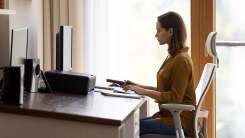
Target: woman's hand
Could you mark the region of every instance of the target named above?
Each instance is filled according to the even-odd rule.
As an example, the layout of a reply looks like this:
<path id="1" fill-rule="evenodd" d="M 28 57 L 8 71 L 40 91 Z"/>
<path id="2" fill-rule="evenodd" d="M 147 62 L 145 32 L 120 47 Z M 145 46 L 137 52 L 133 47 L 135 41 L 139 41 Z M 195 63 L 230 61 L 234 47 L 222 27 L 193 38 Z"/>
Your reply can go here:
<path id="1" fill-rule="evenodd" d="M 145 95 L 145 89 L 140 87 L 136 85 L 126 85 L 122 88 L 127 91 L 127 90 L 131 90 L 140 95 Z"/>
<path id="2" fill-rule="evenodd" d="M 123 88 L 128 85 L 138 85 L 134 82 L 129 80 L 125 80 L 123 85 L 122 86 Z"/>
<path id="3" fill-rule="evenodd" d="M 137 85 L 132 85 L 128 84 L 130 85 L 124 85 L 123 89 L 127 91 L 127 90 L 131 90 L 140 95 L 148 96 L 158 101 L 161 101 L 161 92 L 149 89 L 146 89 Z"/>
<path id="4" fill-rule="evenodd" d="M 148 96 L 158 101 L 161 101 L 161 92 L 155 90 L 156 88 L 151 87 L 151 89 L 148 89 L 143 86 L 137 84 L 131 81 L 127 80 L 126 80 L 124 84 L 122 86 L 123 89 L 127 91 L 127 90 L 131 90 L 140 95 Z"/>

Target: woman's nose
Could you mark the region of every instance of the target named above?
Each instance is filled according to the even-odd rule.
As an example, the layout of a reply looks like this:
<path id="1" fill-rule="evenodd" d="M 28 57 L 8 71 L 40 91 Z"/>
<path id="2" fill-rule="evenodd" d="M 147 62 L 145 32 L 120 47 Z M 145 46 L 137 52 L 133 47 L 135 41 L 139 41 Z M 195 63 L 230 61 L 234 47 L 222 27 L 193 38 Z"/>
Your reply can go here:
<path id="1" fill-rule="evenodd" d="M 157 39 L 158 34 L 156 32 L 155 36 Z"/>

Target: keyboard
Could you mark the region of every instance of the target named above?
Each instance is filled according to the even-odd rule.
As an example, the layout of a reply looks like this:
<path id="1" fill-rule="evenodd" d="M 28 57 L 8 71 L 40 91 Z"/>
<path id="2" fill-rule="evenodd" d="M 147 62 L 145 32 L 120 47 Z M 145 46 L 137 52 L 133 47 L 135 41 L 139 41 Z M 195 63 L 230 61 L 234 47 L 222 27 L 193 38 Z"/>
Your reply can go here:
<path id="1" fill-rule="evenodd" d="M 139 99 L 143 97 L 144 96 L 139 95 L 132 91 L 131 90 L 127 91 L 116 89 L 118 90 L 109 90 L 95 89 L 96 92 L 99 92 L 103 95 L 108 96 L 121 97 L 126 98 L 130 98 Z"/>

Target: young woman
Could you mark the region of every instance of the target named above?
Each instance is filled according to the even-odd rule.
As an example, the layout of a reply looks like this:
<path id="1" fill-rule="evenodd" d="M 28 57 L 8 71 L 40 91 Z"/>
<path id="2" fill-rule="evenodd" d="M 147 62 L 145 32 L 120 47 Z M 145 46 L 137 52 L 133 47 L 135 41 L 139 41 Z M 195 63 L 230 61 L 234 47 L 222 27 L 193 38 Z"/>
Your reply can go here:
<path id="1" fill-rule="evenodd" d="M 159 15 L 156 25 L 156 32 L 155 36 L 161 45 L 167 44 L 169 54 L 165 61 L 162 64 L 157 74 L 157 87 L 146 86 L 138 84 L 128 80 L 124 82 L 123 88 L 126 90 L 133 90 L 138 94 L 148 96 L 156 100 L 159 104 L 166 103 L 174 103 L 195 105 L 196 99 L 194 88 L 194 81 L 192 60 L 188 53 L 188 47 L 185 46 L 186 38 L 186 28 L 183 20 L 180 15 L 174 12 L 168 12 L 160 16 Z M 173 120 L 171 115 L 169 111 L 161 109 L 160 111 L 156 113 L 151 117 L 145 118 L 140 120 L 140 135 L 147 134 L 162 134 L 175 135 L 175 130 Z M 182 125 L 185 132 L 188 136 L 194 136 L 193 120 L 194 114 L 193 112 L 182 112 L 181 115 Z"/>

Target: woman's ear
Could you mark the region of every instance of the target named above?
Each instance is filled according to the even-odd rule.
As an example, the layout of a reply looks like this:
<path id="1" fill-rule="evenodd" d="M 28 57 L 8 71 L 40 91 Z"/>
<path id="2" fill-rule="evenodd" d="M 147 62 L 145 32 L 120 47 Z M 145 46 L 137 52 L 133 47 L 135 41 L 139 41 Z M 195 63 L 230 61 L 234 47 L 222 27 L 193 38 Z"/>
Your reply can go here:
<path id="1" fill-rule="evenodd" d="M 173 28 L 169 28 L 169 32 L 172 36 L 173 34 Z"/>

